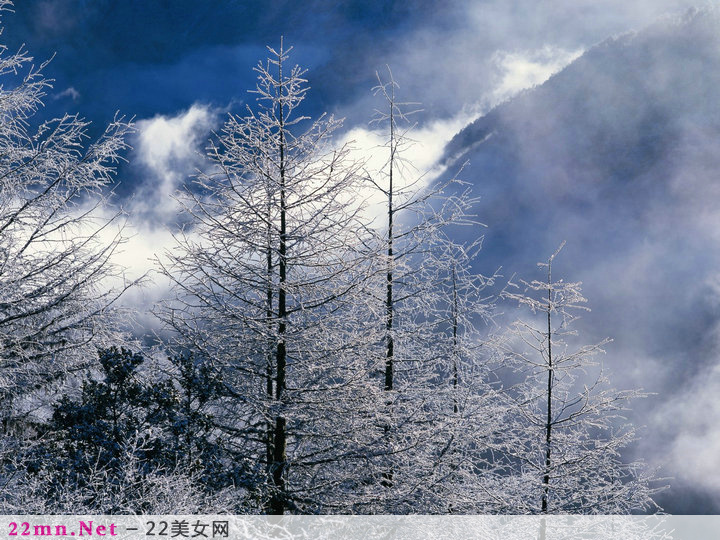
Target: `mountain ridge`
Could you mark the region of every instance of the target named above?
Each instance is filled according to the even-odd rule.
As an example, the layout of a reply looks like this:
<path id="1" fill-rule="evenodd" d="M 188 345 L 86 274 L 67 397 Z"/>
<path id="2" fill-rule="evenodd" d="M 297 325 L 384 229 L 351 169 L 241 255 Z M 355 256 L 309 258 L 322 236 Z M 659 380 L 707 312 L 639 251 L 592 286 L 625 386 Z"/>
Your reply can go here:
<path id="1" fill-rule="evenodd" d="M 637 451 L 675 479 L 677 490 L 661 496 L 661 504 L 669 513 L 720 512 L 720 494 L 697 471 L 714 469 L 712 462 L 690 468 L 681 462 L 680 441 L 687 436 L 719 452 L 720 429 L 701 434 L 691 433 L 699 387 L 720 396 L 711 373 L 717 369 L 720 352 L 720 291 L 714 284 L 720 280 L 720 90 L 720 9 L 709 7 L 662 19 L 645 29 L 609 38 L 591 48 L 541 85 L 522 92 L 465 127 L 445 146 L 444 165 L 467 161 L 461 177 L 472 184 L 481 199 L 478 209 L 479 219 L 488 226 L 478 265 L 485 271 L 501 266 L 526 278 L 536 277 L 533 268 L 566 239 L 568 244 L 554 265 L 559 277 L 582 282 L 592 310 L 577 323 L 584 342 L 596 342 L 608 336 L 614 338 L 604 362 L 617 381 L 655 393 L 639 403 L 630 414 L 635 424 L 648 426 Z M 699 510 L 691 505 L 689 493 L 710 493 L 706 507 Z"/>
<path id="2" fill-rule="evenodd" d="M 557 93 L 569 94 L 568 89 L 561 86 L 574 78 L 579 84 L 587 79 L 581 72 L 594 64 L 603 63 L 620 58 L 635 49 L 639 49 L 639 56 L 657 56 L 657 51 L 650 55 L 648 49 L 656 42 L 665 42 L 667 50 L 673 55 L 682 56 L 684 47 L 677 47 L 690 35 L 696 38 L 687 44 L 694 49 L 697 44 L 698 38 L 704 36 L 709 42 L 716 41 L 715 45 L 720 46 L 720 41 L 717 36 L 720 29 L 720 9 L 711 6 L 703 8 L 692 8 L 680 16 L 666 16 L 642 30 L 632 31 L 610 37 L 591 47 L 564 68 L 550 77 L 544 83 L 525 89 L 494 107 L 486 114 L 463 128 L 447 143 L 442 161 L 446 164 L 456 160 L 480 139 L 487 137 L 490 126 L 501 117 L 516 113 L 515 109 L 528 105 L 526 101 L 536 99 L 538 95 Z M 675 38 L 668 45 L 668 37 Z M 578 88 L 575 90 L 587 90 L 587 88 Z M 581 97 L 589 96 L 587 91 Z"/>

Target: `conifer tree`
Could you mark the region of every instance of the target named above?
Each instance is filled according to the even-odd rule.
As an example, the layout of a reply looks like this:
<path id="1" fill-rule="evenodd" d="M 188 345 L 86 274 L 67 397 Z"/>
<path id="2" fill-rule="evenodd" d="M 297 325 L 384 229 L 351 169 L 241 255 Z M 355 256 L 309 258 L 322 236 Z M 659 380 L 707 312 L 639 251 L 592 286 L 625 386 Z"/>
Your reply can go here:
<path id="1" fill-rule="evenodd" d="M 416 512 L 477 511 L 480 502 L 470 503 L 469 486 L 477 484 L 475 472 L 465 475 L 467 463 L 480 461 L 497 416 L 490 411 L 495 390 L 487 384 L 487 374 L 479 354 L 482 341 L 479 326 L 492 315 L 492 299 L 488 292 L 497 276 L 485 277 L 472 268 L 482 240 L 467 244 L 452 239 L 464 227 L 474 231 L 481 228 L 472 211 L 478 200 L 457 176 L 429 179 L 416 171 L 407 154 L 414 143 L 412 115 L 418 112 L 415 104 L 400 101 L 397 95 L 398 86 L 390 71 L 387 82 L 379 76 L 375 92 L 383 101 L 372 123 L 386 135 L 386 145 L 378 151 L 386 153 L 386 163 L 379 171 L 370 171 L 370 181 L 382 200 L 384 222 L 374 229 L 378 281 L 376 297 L 382 301 L 382 339 L 375 354 L 382 359 L 382 387 L 384 395 L 379 413 L 385 451 L 375 459 L 374 511 L 397 513 Z M 468 423 L 474 424 L 473 432 L 466 429 Z"/>
<path id="2" fill-rule="evenodd" d="M 558 280 L 553 277 L 553 263 L 564 244 L 545 262 L 537 265 L 545 271 L 545 279 L 513 284 L 520 292 L 507 291 L 505 296 L 529 310 L 531 315 L 514 322 L 500 347 L 506 362 L 525 376 L 524 380 L 509 391 L 512 401 L 512 422 L 506 432 L 506 450 L 515 471 L 501 484 L 506 507 L 497 510 L 514 513 L 581 513 L 624 514 L 656 508 L 652 499 L 651 477 L 641 462 L 624 462 L 622 452 L 636 437 L 634 428 L 624 421 L 623 414 L 632 400 L 644 395 L 638 390 L 614 391 L 602 369 L 598 373 L 596 357 L 610 340 L 591 345 L 575 345 L 576 332 L 571 328 L 578 311 L 588 311 L 579 283 Z"/>
<path id="3" fill-rule="evenodd" d="M 308 88 L 302 68 L 289 66 L 288 52 L 281 43 L 279 50 L 269 48 L 270 58 L 257 66 L 256 108 L 248 107 L 245 116 L 230 115 L 217 140 L 211 144 L 207 154 L 214 168 L 181 198 L 194 223 L 177 236 L 178 245 L 162 268 L 175 285 L 176 299 L 159 310 L 160 317 L 177 332 L 179 344 L 199 350 L 221 371 L 229 398 L 225 400 L 225 428 L 249 462 L 261 464 L 254 472 L 255 494 L 262 511 L 279 515 L 287 510 L 306 512 L 346 507 L 350 503 L 340 487 L 353 483 L 353 470 L 365 459 L 362 424 L 371 421 L 368 411 L 368 361 L 361 352 L 362 327 L 367 314 L 360 300 L 368 272 L 363 246 L 358 166 L 348 158 L 348 147 L 333 147 L 331 137 L 341 122 L 325 115 L 314 122 L 298 113 Z"/>

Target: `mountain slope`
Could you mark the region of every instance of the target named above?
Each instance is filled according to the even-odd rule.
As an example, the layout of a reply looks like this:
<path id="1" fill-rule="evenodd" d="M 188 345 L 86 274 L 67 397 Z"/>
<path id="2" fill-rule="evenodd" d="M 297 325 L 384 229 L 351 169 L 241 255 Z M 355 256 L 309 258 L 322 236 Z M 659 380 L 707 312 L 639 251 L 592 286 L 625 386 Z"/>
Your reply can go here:
<path id="1" fill-rule="evenodd" d="M 569 242 L 557 264 L 558 273 L 570 280 L 582 280 L 593 311 L 581 321 L 586 342 L 614 336 L 605 361 L 620 386 L 640 386 L 657 394 L 633 411 L 633 421 L 649 427 L 639 451 L 664 466 L 664 472 L 676 477 L 675 484 L 703 488 L 702 467 L 686 468 L 675 444 L 695 428 L 690 416 L 696 394 L 684 394 L 717 365 L 717 331 L 720 314 L 720 181 L 720 10 L 707 9 L 689 12 L 680 19 L 665 19 L 640 32 L 609 39 L 591 49 L 544 84 L 516 96 L 460 131 L 446 147 L 444 160 L 448 165 L 470 160 L 461 177 L 475 184 L 477 193 L 483 197 L 478 212 L 488 227 L 481 266 L 486 270 L 502 263 L 507 271 L 534 278 L 534 262 L 546 258 L 563 239 Z M 713 445 L 720 439 L 720 430 L 713 428 L 697 434 L 702 444 Z M 676 499 L 666 495 L 671 512 L 690 511 Z M 706 511 L 720 511 L 720 492 L 708 500 Z M 705 384 L 706 391 L 720 395 L 720 389 Z M 707 472 L 716 465 L 707 463 Z"/>

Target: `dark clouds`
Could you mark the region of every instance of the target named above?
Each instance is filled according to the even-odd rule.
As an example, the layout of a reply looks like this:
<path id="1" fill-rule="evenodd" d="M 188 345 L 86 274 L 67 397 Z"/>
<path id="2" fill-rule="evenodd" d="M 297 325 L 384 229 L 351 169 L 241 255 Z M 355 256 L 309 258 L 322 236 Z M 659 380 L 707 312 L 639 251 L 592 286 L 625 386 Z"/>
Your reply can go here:
<path id="1" fill-rule="evenodd" d="M 72 86 L 84 97 L 78 107 L 88 116 L 101 119 L 117 109 L 143 117 L 157 112 L 168 113 L 187 108 L 198 99 L 224 105 L 244 95 L 254 84 L 252 68 L 263 57 L 265 45 L 277 46 L 281 35 L 297 48 L 293 60 L 312 70 L 314 91 L 313 102 L 330 106 L 351 100 L 357 92 L 366 92 L 372 83 L 376 59 L 395 49 L 404 36 L 430 16 L 439 22 L 442 11 L 435 2 L 334 2 L 327 0 L 304 2 L 280 1 L 273 2 L 243 1 L 202 2 L 190 1 L 44 0 L 18 4 L 14 14 L 6 14 L 4 18 L 7 29 L 3 39 L 13 48 L 25 42 L 39 60 L 58 54 L 47 72 L 56 79 L 58 91 Z"/>
<path id="2" fill-rule="evenodd" d="M 264 45 L 276 45 L 281 35 L 297 48 L 294 60 L 311 69 L 309 75 L 313 89 L 309 104 L 312 113 L 327 109 L 341 109 L 358 121 L 365 120 L 367 113 L 357 113 L 356 102 L 365 98 L 374 82 L 374 71 L 390 63 L 410 96 L 424 103 L 431 115 L 444 116 L 456 112 L 459 104 L 475 102 L 493 89 L 499 75 L 492 60 L 495 52 L 535 50 L 548 44 L 570 50 L 586 47 L 610 35 L 647 24 L 662 13 L 683 8 L 689 0 L 579 2 L 562 0 L 554 2 L 487 0 L 479 2 L 423 0 L 404 2 L 376 2 L 315 0 L 308 2 L 277 1 L 269 2 L 229 0 L 214 2 L 189 1 L 40 0 L 18 3 L 14 14 L 6 14 L 4 41 L 14 48 L 24 42 L 39 60 L 58 54 L 48 70 L 59 92 L 73 86 L 83 98 L 79 103 L 63 102 L 49 107 L 51 112 L 73 106 L 92 119 L 105 120 L 118 110 L 141 117 L 187 109 L 198 99 L 222 106 L 245 97 L 245 90 L 253 85 L 252 67 L 263 54 Z"/>

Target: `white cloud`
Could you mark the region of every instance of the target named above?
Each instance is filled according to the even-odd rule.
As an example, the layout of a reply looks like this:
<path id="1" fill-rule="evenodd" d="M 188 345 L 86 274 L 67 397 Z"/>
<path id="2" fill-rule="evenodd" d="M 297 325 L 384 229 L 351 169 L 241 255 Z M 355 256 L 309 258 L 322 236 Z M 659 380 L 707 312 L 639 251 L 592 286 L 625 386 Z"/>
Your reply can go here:
<path id="1" fill-rule="evenodd" d="M 408 132 L 409 144 L 403 150 L 394 181 L 396 187 L 400 189 L 418 181 L 417 188 L 428 185 L 445 171 L 446 167 L 439 163 L 446 145 L 458 131 L 481 115 L 482 111 L 477 107 L 466 107 L 453 117 L 433 120 Z M 340 144 L 349 144 L 352 149 L 351 158 L 364 162 L 366 171 L 375 179 L 384 177 L 388 162 L 387 133 L 379 129 L 372 129 L 358 126 L 351 129 L 340 139 Z M 377 215 L 380 211 L 380 205 L 384 203 L 383 195 L 369 186 L 365 199 L 371 212 Z"/>
<path id="2" fill-rule="evenodd" d="M 178 206 L 173 197 L 180 185 L 189 178 L 201 161 L 201 152 L 212 128 L 217 124 L 217 113 L 206 106 L 195 104 L 187 110 L 175 116 L 167 116 L 159 115 L 151 119 L 142 120 L 137 123 L 138 132 L 134 159 L 145 169 L 147 175 L 130 203 L 130 209 L 133 216 L 151 222 L 167 223 L 178 212 Z"/>
<path id="3" fill-rule="evenodd" d="M 122 221 L 123 235 L 126 239 L 114 256 L 113 262 L 124 269 L 124 279 L 134 280 L 147 275 L 145 286 L 132 288 L 123 295 L 121 304 L 137 308 L 140 320 L 144 326 L 151 326 L 159 322 L 148 315 L 148 310 L 158 301 L 168 295 L 169 281 L 156 271 L 155 258 L 174 246 L 174 240 L 170 229 L 178 218 L 179 206 L 173 196 L 180 186 L 189 179 L 202 162 L 202 151 L 211 131 L 218 121 L 218 112 L 206 106 L 196 104 L 174 116 L 159 116 L 138 121 L 131 161 L 142 169 L 144 176 L 133 196 L 125 205 L 128 214 Z M 117 232 L 117 227 L 111 227 L 101 233 L 101 240 L 109 242 Z M 108 219 L 117 209 L 106 207 L 99 211 L 99 219 Z"/>
<path id="4" fill-rule="evenodd" d="M 157 271 L 156 259 L 162 256 L 164 252 L 174 246 L 174 239 L 168 227 L 157 227 L 141 220 L 135 216 L 118 214 L 118 208 L 109 203 L 94 207 L 94 201 L 88 201 L 76 209 L 75 214 L 79 216 L 89 212 L 89 217 L 84 220 L 78 231 L 79 236 L 94 235 L 98 248 L 111 245 L 121 238 L 123 238 L 110 259 L 115 268 L 105 279 L 101 286 L 118 291 L 130 282 L 140 282 L 124 292 L 117 302 L 118 306 L 128 308 L 133 312 L 132 319 L 143 334 L 160 328 L 161 322 L 149 312 L 157 303 L 170 295 L 171 284 L 168 278 Z M 113 221 L 110 225 L 103 227 L 108 221 Z"/>
<path id="5" fill-rule="evenodd" d="M 55 100 L 61 99 L 65 97 L 70 97 L 73 102 L 77 102 L 81 95 L 75 88 L 71 86 L 61 92 L 58 93 L 53 96 Z"/>
<path id="6" fill-rule="evenodd" d="M 666 404 L 659 416 L 662 421 L 669 424 L 668 430 L 677 429 L 677 434 L 669 446 L 669 458 L 672 472 L 680 483 L 710 490 L 716 493 L 720 491 L 720 478 L 716 475 L 707 472 L 720 470 L 720 426 L 716 420 L 720 415 L 720 365 L 716 365 L 698 376 L 693 383 L 679 396 Z"/>
<path id="7" fill-rule="evenodd" d="M 498 86 L 493 92 L 493 99 L 496 103 L 501 102 L 511 97 L 520 91 L 543 83 L 582 54 L 582 49 L 570 51 L 547 45 L 540 49 L 531 51 L 518 51 L 514 52 L 498 51 L 493 55 L 493 62 L 500 74 L 500 82 Z"/>

